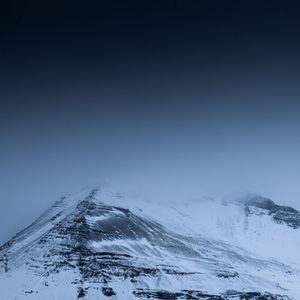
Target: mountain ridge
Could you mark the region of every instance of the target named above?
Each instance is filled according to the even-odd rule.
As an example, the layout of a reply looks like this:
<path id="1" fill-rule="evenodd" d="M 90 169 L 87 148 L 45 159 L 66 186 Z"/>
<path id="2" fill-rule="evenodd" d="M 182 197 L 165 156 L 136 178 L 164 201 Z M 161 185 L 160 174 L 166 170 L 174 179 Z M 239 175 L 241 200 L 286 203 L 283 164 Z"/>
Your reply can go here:
<path id="1" fill-rule="evenodd" d="M 294 299 L 299 293 L 296 283 L 300 276 L 300 269 L 283 261 L 255 254 L 247 249 L 212 236 L 205 236 L 205 232 L 198 232 L 201 224 L 196 224 L 194 232 L 187 234 L 177 226 L 192 217 L 188 209 L 182 212 L 181 220 L 174 221 L 175 227 L 167 226 L 178 212 L 178 207 L 165 207 L 161 204 L 156 206 L 151 202 L 127 198 L 100 188 L 91 188 L 76 195 L 61 198 L 57 201 L 33 223 L 14 237 L 0 248 L 0 291 L 5 299 L 61 299 L 63 294 L 68 299 L 100 299 L 108 297 L 115 299 L 238 299 Z M 198 207 L 198 213 L 203 217 L 206 212 L 202 201 Z M 242 209 L 239 204 L 217 203 L 225 208 L 235 204 L 234 208 Z M 286 226 L 297 232 L 299 229 Z M 216 203 L 208 202 L 216 208 Z M 190 208 L 196 213 L 194 205 Z M 287 225 L 282 223 L 276 225 L 281 226 Z M 12 284 L 16 287 L 11 291 Z"/>

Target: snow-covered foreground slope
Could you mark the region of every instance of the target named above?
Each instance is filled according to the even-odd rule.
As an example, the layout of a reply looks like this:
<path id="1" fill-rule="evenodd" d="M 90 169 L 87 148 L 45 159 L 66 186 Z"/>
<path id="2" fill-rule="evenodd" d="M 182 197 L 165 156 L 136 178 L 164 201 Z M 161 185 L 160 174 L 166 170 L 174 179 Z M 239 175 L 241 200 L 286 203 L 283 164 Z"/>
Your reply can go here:
<path id="1" fill-rule="evenodd" d="M 275 205 L 272 201 L 256 196 L 226 199 L 204 199 L 171 205 L 120 196 L 104 189 L 89 188 L 76 195 L 62 198 L 58 201 L 36 221 L 0 248 L 0 299 L 6 300 L 23 299 L 53 300 L 90 299 L 197 299 L 212 299 L 216 300 L 229 299 L 300 299 L 300 259 L 297 253 L 300 241 L 300 214 L 295 210 L 282 206 Z"/>

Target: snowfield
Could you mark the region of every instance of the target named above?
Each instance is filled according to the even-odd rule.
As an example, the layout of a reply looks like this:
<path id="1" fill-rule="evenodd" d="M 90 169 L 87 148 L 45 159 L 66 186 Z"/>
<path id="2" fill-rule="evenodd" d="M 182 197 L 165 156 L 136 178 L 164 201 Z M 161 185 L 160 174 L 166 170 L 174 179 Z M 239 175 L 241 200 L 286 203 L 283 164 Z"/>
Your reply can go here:
<path id="1" fill-rule="evenodd" d="M 207 198 L 174 204 L 166 205 L 166 201 L 160 202 L 121 196 L 102 188 L 88 188 L 73 196 L 62 197 L 33 223 L 0 248 L 0 300 L 22 300 L 26 299 L 47 300 L 63 300 L 83 299 L 87 300 L 110 299 L 219 299 L 300 300 L 300 213 L 292 208 L 278 205 L 268 199 L 255 195 L 245 195 L 241 197 Z"/>

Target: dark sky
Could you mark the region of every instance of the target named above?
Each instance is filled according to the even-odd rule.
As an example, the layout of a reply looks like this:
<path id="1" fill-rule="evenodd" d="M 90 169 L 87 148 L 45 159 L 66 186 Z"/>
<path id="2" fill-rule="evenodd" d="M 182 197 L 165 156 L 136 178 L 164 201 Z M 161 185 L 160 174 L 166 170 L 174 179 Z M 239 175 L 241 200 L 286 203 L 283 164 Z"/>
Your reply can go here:
<path id="1" fill-rule="evenodd" d="M 0 192 L 0 243 L 31 221 L 62 194 L 75 192 L 87 185 L 107 181 L 121 190 L 154 195 L 164 195 L 167 202 L 176 197 L 184 199 L 216 190 L 251 190 L 300 209 L 300 137 L 300 103 L 299 99 L 300 29 L 299 7 L 293 1 L 200 1 L 181 0 L 105 1 L 54 1 L 1 1 L 0 8 Z"/>

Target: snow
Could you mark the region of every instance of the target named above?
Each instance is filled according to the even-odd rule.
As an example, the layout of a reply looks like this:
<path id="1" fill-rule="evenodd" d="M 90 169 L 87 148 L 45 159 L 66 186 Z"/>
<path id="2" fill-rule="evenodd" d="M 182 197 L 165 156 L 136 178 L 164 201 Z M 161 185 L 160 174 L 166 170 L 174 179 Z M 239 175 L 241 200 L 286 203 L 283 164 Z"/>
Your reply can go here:
<path id="1" fill-rule="evenodd" d="M 175 291 L 186 290 L 201 290 L 213 294 L 220 294 L 228 290 L 269 292 L 276 294 L 286 294 L 294 300 L 300 299 L 300 257 L 298 251 L 300 247 L 300 230 L 275 222 L 270 215 L 262 211 L 246 214 L 243 205 L 236 199 L 203 197 L 196 200 L 170 204 L 166 201 L 161 201 L 121 196 L 104 189 L 84 189 L 79 194 L 67 197 L 57 202 L 32 225 L 16 236 L 9 245 L 0 252 L 0 257 L 7 252 L 10 256 L 9 265 L 10 271 L 6 273 L 0 264 L 0 299 L 9 300 L 32 299 L 36 300 L 77 299 L 79 287 L 88 290 L 84 300 L 105 299 L 100 288 L 105 287 L 112 288 L 116 294 L 109 299 L 137 299 L 132 294 L 137 288 L 146 289 Z M 45 261 L 52 263 L 58 258 L 63 237 L 52 235 L 52 229 L 63 221 L 69 222 L 73 218 L 78 206 L 83 200 L 96 202 L 98 210 L 87 212 L 84 216 L 89 228 L 104 228 L 118 220 L 128 219 L 136 226 L 142 225 L 140 235 L 145 231 L 145 237 L 128 238 L 121 235 L 123 228 L 113 228 L 117 234 L 106 238 L 92 235 L 86 246 L 94 253 L 105 252 L 127 254 L 126 263 L 130 266 L 134 266 L 158 269 L 158 276 L 141 275 L 134 282 L 127 278 L 115 277 L 113 281 L 100 285 L 92 280 L 82 282 L 78 280 L 81 276 L 78 268 L 72 269 L 63 268 L 58 272 L 42 276 L 37 272 L 33 272 L 29 265 L 35 265 L 42 271 Z M 179 272 L 188 272 L 185 276 L 166 272 L 166 265 Z M 43 237 L 52 242 L 40 247 L 39 242 Z M 48 250 L 57 248 L 57 254 L 47 257 Z M 134 215 L 127 215 L 126 211 L 119 208 L 128 209 Z M 63 243 L 73 243 L 66 237 Z M 224 278 L 222 274 L 230 274 Z"/>
<path id="2" fill-rule="evenodd" d="M 177 203 L 172 205 L 143 199 L 136 199 L 128 197 L 124 198 L 119 198 L 109 193 L 98 195 L 99 199 L 105 203 L 128 208 L 136 214 L 156 220 L 157 222 L 178 233 L 185 235 L 192 235 L 205 236 L 217 240 L 222 240 L 260 255 L 266 257 L 278 258 L 291 263 L 295 263 L 300 265 L 300 257 L 298 249 L 300 249 L 300 229 L 296 230 L 288 226 L 276 223 L 271 217 L 265 214 L 259 215 L 252 214 L 247 217 L 244 211 L 244 208 L 232 199 L 228 202 L 226 198 L 211 198 L 205 197 L 195 200 L 183 203 Z"/>
<path id="3" fill-rule="evenodd" d="M 121 211 L 115 210 L 114 211 L 109 213 L 98 216 L 91 216 L 89 215 L 85 216 L 85 219 L 90 223 L 94 223 L 99 221 L 103 221 L 113 217 L 120 216 L 124 215 Z"/>
<path id="4" fill-rule="evenodd" d="M 128 253 L 136 253 L 137 255 L 141 254 L 141 250 L 148 253 L 153 251 L 153 247 L 149 242 L 147 239 L 143 238 L 138 240 L 126 239 L 117 239 L 111 240 L 93 241 L 89 244 L 95 251 L 102 252 L 108 251 L 112 252 L 117 251 L 115 252 Z"/>

